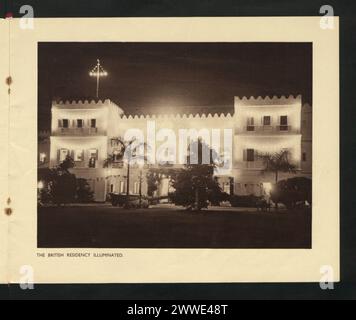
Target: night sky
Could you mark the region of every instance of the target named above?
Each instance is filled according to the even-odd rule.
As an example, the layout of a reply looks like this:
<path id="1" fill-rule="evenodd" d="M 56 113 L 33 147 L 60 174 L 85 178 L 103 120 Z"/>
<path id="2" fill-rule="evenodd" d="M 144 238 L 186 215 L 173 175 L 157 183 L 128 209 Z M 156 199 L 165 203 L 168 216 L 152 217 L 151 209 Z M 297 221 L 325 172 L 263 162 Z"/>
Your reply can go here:
<path id="1" fill-rule="evenodd" d="M 38 75 L 39 129 L 50 129 L 50 111 L 52 99 L 87 99 L 94 98 L 96 93 L 96 80 L 87 73 L 94 67 L 98 57 L 109 76 L 102 79 L 99 98 L 109 98 L 119 105 L 127 114 L 207 113 L 232 112 L 234 96 L 254 96 L 302 94 L 304 102 L 312 103 L 312 43 L 307 43 L 40 43 L 38 47 Z"/>

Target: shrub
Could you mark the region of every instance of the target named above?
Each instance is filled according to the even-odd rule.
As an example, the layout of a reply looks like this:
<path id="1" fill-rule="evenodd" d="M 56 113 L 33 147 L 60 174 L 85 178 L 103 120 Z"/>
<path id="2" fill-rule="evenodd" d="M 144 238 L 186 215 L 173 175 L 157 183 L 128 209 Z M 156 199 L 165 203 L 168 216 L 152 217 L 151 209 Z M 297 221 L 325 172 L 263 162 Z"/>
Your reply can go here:
<path id="1" fill-rule="evenodd" d="M 284 204 L 288 208 L 292 208 L 296 206 L 299 202 L 303 202 L 307 201 L 311 206 L 312 200 L 312 180 L 308 178 L 302 177 L 296 177 L 288 179 L 279 181 L 272 189 L 271 194 L 271 198 L 274 203 L 280 203 Z"/>
<path id="2" fill-rule="evenodd" d="M 51 195 L 54 203 L 58 205 L 68 203 L 74 202 L 76 195 L 76 179 L 75 175 L 67 172 L 64 172 L 60 174 L 54 173 L 52 181 L 51 179 L 50 185 Z"/>

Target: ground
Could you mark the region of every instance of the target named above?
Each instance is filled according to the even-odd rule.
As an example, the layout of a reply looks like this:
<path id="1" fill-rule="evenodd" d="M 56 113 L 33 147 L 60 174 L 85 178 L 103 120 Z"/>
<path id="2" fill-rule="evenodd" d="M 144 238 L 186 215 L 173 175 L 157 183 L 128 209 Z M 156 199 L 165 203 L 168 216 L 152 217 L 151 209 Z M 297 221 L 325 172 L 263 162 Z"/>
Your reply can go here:
<path id="1" fill-rule="evenodd" d="M 311 248 L 311 214 L 310 210 L 267 212 L 258 212 L 254 209 L 229 209 L 225 210 L 214 208 L 200 213 L 190 212 L 176 208 L 161 207 L 138 210 L 129 210 L 108 206 L 94 206 L 41 207 L 38 211 L 38 247 L 43 248 Z"/>

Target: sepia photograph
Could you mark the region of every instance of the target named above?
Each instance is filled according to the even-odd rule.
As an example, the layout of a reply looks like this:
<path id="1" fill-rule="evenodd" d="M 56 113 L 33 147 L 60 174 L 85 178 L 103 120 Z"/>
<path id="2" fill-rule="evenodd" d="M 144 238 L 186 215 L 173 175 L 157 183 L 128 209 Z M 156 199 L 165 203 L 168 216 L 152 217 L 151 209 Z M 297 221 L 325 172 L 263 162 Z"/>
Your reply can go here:
<path id="1" fill-rule="evenodd" d="M 308 42 L 52 42 L 38 42 L 37 53 L 38 72 L 37 225 L 37 248 L 146 248 L 295 249 L 312 249 L 312 184 L 313 44 Z"/>

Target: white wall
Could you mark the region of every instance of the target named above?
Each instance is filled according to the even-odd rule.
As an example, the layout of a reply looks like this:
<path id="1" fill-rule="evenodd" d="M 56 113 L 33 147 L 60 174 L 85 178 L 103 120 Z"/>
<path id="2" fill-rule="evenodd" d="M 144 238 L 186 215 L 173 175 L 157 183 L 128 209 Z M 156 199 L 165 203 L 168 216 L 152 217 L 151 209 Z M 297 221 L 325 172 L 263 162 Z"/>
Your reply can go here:
<path id="1" fill-rule="evenodd" d="M 246 129 L 248 117 L 254 117 L 254 126 L 261 126 L 263 117 L 266 116 L 271 116 L 271 126 L 278 126 L 280 123 L 279 118 L 282 116 L 288 116 L 288 125 L 291 126 L 291 131 L 294 133 L 299 133 L 301 125 L 301 96 L 291 97 L 286 98 L 286 97 L 279 98 L 275 97 L 271 98 L 253 98 L 247 99 L 245 98 L 241 99 L 238 97 L 235 98 L 235 114 L 237 130 L 237 133 L 243 133 Z"/>
<path id="2" fill-rule="evenodd" d="M 300 168 L 301 152 L 301 135 L 275 136 L 246 136 L 238 135 L 235 136 L 234 149 L 234 168 L 243 168 L 242 164 L 243 160 L 243 153 L 245 149 L 253 149 L 261 153 L 272 153 L 281 151 L 283 149 L 289 149 L 291 156 L 291 161 Z"/>

